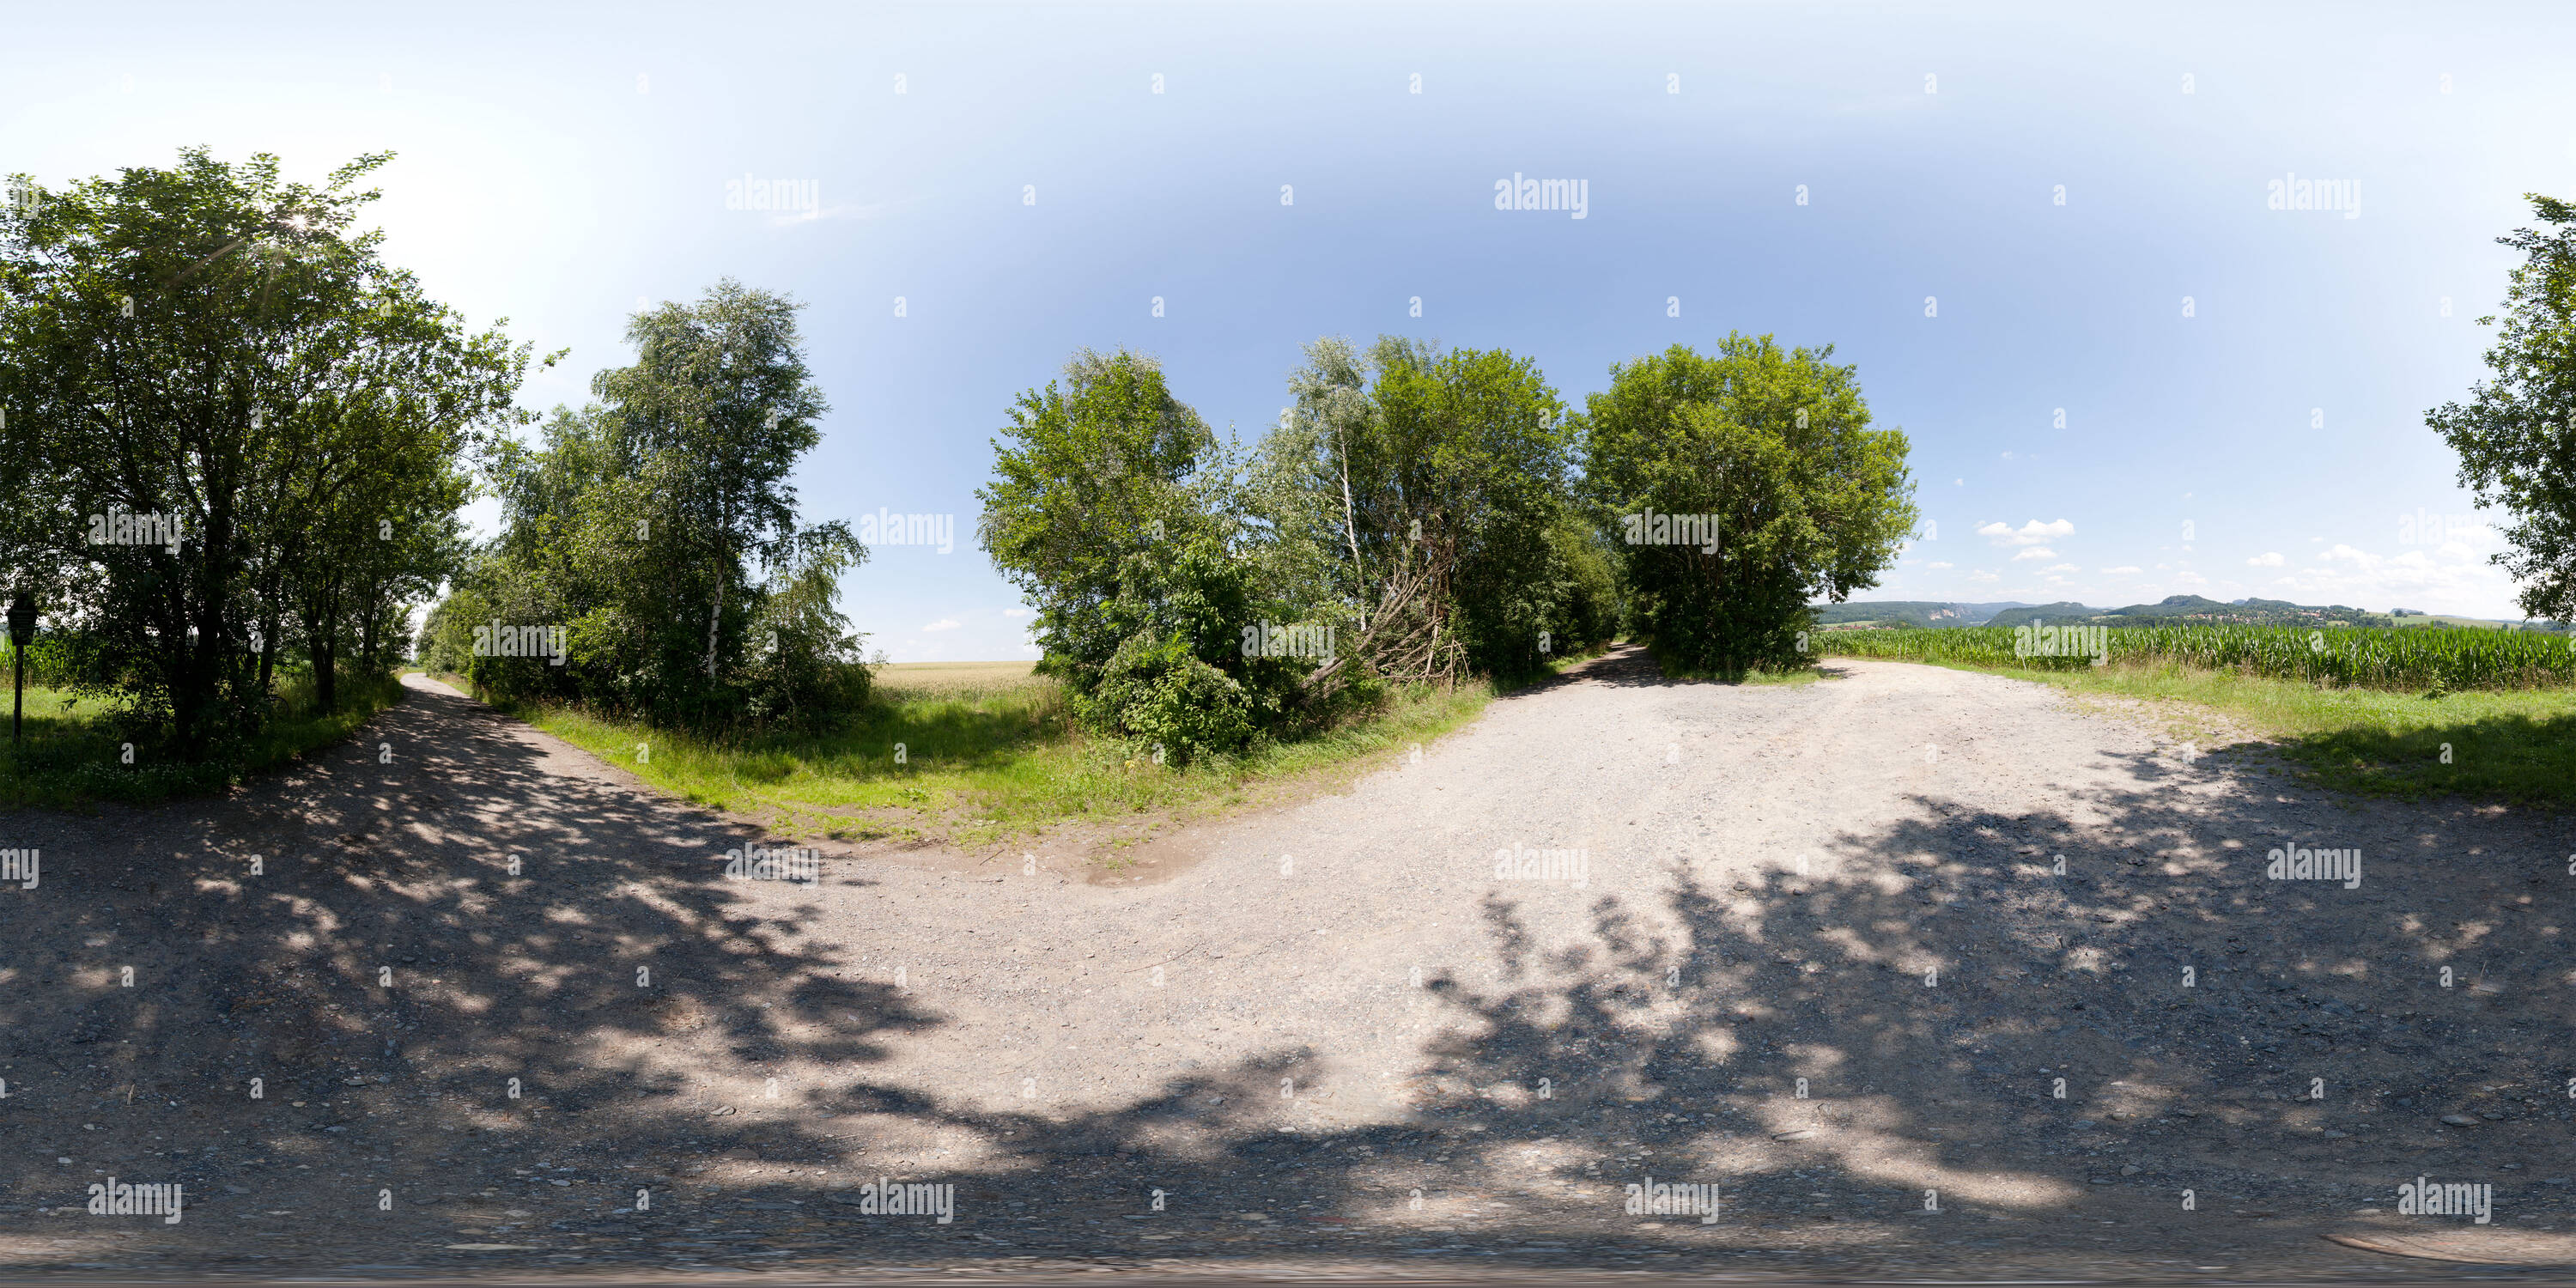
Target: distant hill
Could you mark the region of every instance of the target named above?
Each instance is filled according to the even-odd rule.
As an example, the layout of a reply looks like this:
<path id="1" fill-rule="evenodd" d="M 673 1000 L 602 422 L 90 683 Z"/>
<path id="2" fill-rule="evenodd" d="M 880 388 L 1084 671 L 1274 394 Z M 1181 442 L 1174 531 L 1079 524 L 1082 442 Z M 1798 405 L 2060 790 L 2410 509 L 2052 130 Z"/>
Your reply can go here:
<path id="1" fill-rule="evenodd" d="M 2385 614 L 2340 605 L 2310 606 L 2253 597 L 2226 603 L 2194 595 L 2174 595 L 2152 604 L 2139 604 L 2113 609 L 2095 608 L 2071 601 L 2040 605 L 2013 602 L 1977 604 L 1912 601 L 1860 601 L 1818 607 L 1820 623 L 1828 626 L 1855 622 L 1898 623 L 1924 627 L 1984 625 L 2010 627 L 2036 622 L 2080 622 L 2113 626 L 2141 626 L 2167 624 L 2324 625 L 2368 627 L 2451 625 L 2494 627 L 2520 624 L 2493 620 L 2423 615 L 2407 609 Z M 2530 629 L 2561 630 L 2566 628 L 2553 623 L 2533 622 Z"/>
<path id="2" fill-rule="evenodd" d="M 2073 619 L 2113 626 L 2180 624 L 2319 625 L 2378 626 L 2391 625 L 2393 618 L 2341 605 L 2314 607 L 2282 601 L 2250 598 L 2226 603 L 2194 595 L 2175 595 L 2153 604 L 2139 604 L 2113 609 L 2098 609 L 2070 602 L 2006 611 L 1995 616 L 1987 625 L 2016 626 L 2035 621 Z"/>
<path id="3" fill-rule="evenodd" d="M 1829 626 L 1857 622 L 1904 623 L 1924 627 L 1985 625 L 1997 612 L 2024 607 L 2020 602 L 1966 603 L 1915 601 L 1872 601 L 1819 606 L 1819 623 Z"/>
<path id="4" fill-rule="evenodd" d="M 2012 627 L 2036 621 L 2062 621 L 2068 619 L 2089 619 L 2102 612 L 2078 603 L 2067 601 L 2052 604 L 2009 608 L 1996 614 L 1984 624 L 1991 626 Z"/>

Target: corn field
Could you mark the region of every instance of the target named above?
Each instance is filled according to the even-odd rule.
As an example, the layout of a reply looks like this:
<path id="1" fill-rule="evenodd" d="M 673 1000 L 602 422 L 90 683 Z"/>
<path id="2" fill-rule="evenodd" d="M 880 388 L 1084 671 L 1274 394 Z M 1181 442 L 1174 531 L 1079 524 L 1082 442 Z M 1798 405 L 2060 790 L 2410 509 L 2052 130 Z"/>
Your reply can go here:
<path id="1" fill-rule="evenodd" d="M 2543 632 L 2442 628 L 2373 629 L 2203 625 L 2107 628 L 2107 657 L 2113 662 L 2161 661 L 2339 686 L 2400 690 L 2527 688 L 2576 684 L 2576 636 Z M 1809 636 L 1820 655 L 2056 670 L 2083 669 L 2093 664 L 2089 644 L 2080 656 L 2016 656 L 2016 627 L 1959 627 L 1934 629 L 1822 631 Z"/>

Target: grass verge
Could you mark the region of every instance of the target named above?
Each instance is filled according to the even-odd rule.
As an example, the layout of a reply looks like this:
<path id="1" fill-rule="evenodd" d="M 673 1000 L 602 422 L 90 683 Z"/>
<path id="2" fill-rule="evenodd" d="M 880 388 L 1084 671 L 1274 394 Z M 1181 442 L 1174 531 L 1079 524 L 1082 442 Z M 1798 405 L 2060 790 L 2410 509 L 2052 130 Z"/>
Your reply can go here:
<path id="1" fill-rule="evenodd" d="M 2310 683 L 2158 663 L 2137 663 L 2074 672 L 1950 664 L 1960 668 L 2048 683 L 2073 694 L 2146 701 L 2177 737 L 2206 740 L 2216 727 L 2202 713 L 2215 712 L 2258 736 L 2318 785 L 2364 795 L 2411 799 L 2439 795 L 2562 808 L 2576 803 L 2576 689 L 2530 689 L 2416 693 L 2318 686 Z"/>
<path id="2" fill-rule="evenodd" d="M 319 749 L 345 741 L 377 713 L 401 700 L 402 688 L 395 678 L 341 677 L 338 712 L 319 712 L 309 677 L 294 677 L 278 685 L 275 716 L 259 733 L 223 749 L 214 758 L 196 762 L 179 761 L 138 747 L 134 764 L 127 764 L 113 714 L 98 698 L 33 687 L 26 690 L 23 743 L 11 743 L 0 725 L 0 807 L 38 807 L 85 810 L 107 801 L 137 805 L 218 792 Z"/>
<path id="3" fill-rule="evenodd" d="M 1264 744 L 1243 755 L 1177 767 L 1156 765 L 1119 743 L 1086 737 L 1072 725 L 1055 682 L 1031 675 L 1027 663 L 893 665 L 879 669 L 871 706 L 842 730 L 700 738 L 563 705 L 510 709 L 536 727 L 619 765 L 670 795 L 760 820 L 780 835 L 861 841 L 891 839 L 982 846 L 1057 824 L 1159 817 L 1177 820 L 1338 786 L 1416 744 L 1428 743 L 1472 720 L 1494 695 L 1490 685 L 1462 685 L 1454 693 L 1423 689 L 1399 693 L 1371 716 L 1292 742 Z M 462 689 L 460 677 L 436 677 Z"/>

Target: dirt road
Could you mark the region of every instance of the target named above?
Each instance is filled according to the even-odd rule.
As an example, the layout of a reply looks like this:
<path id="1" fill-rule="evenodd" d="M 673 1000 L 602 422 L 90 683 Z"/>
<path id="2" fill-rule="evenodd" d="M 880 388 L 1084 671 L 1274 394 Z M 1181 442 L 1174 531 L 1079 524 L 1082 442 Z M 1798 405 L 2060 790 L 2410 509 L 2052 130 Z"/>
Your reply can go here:
<path id="1" fill-rule="evenodd" d="M 2351 802 L 2299 787 L 2234 755 L 2197 757 L 2026 682 L 1861 661 L 1812 686 L 1670 684 L 1624 652 L 1564 682 L 1498 701 L 1475 726 L 1336 795 L 1198 830 L 1181 871 L 1120 883 L 1040 845 L 1003 857 L 828 853 L 816 884 L 725 878 L 724 853 L 760 838 L 424 680 L 359 743 L 220 802 L 99 816 L 8 815 L 0 846 L 42 850 L 37 888 L 1 887 L 0 1267 L 380 1276 L 663 1268 L 711 1273 L 911 1266 L 1483 1274 L 1577 1266 L 1831 1275 L 2322 1277 L 2466 1269 L 2328 1242 L 2337 1233 L 2475 1261 L 2576 1264 L 2566 930 L 2573 843 L 2562 820 L 2514 810 Z M 183 1182 L 184 1220 L 86 1213 L 89 1184 Z M 2400 1183 L 2491 1184 L 2491 1221 L 2398 1213 Z M 1718 1214 L 1629 1212 L 1629 1185 L 1717 1186 Z M 872 1210 L 878 1180 L 949 1186 L 950 1219 Z M 2330 879 L 2268 879 L 2273 851 L 2330 851 Z"/>

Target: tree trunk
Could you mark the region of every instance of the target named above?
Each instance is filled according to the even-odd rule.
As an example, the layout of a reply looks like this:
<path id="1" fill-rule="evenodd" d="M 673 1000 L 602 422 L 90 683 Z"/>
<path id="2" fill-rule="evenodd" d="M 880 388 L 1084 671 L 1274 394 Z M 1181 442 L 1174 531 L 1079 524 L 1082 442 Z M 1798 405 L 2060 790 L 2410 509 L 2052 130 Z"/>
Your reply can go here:
<path id="1" fill-rule="evenodd" d="M 261 717 L 264 721 L 268 715 L 279 622 L 277 615 L 272 612 L 261 623 L 260 647 L 257 660 L 258 673 L 257 692 Z"/>
<path id="2" fill-rule="evenodd" d="M 367 599 L 367 609 L 362 626 L 361 645 L 361 665 L 367 674 L 374 675 L 380 670 L 378 663 L 379 610 L 377 600 L 377 586 L 371 582 Z"/>
<path id="3" fill-rule="evenodd" d="M 715 569 L 716 577 L 715 595 L 709 622 L 705 669 L 711 692 L 716 674 L 717 651 L 720 620 L 730 562 L 726 548 L 729 517 L 723 505 L 720 491 L 717 509 L 718 522 L 717 529 L 718 556 Z"/>
<path id="4" fill-rule="evenodd" d="M 1348 477 L 1347 445 L 1338 434 L 1336 443 L 1339 448 L 1341 481 L 1345 512 L 1346 533 L 1352 556 L 1359 618 L 1358 625 L 1363 635 L 1367 630 L 1367 596 L 1364 569 L 1356 539 L 1355 512 Z"/>
<path id="5" fill-rule="evenodd" d="M 228 640 L 225 634 L 231 608 L 234 519 L 229 470 L 210 470 L 206 489 L 207 517 L 199 539 L 198 565 L 203 582 L 202 598 L 193 623 L 197 629 L 190 680 L 197 697 L 188 723 L 197 726 L 184 735 L 190 747 L 204 746 L 212 732 L 204 724 L 212 719 L 239 716 L 241 712 L 218 713 L 214 708 L 224 695 Z M 174 558 L 174 576 L 183 564 Z"/>
<path id="6" fill-rule="evenodd" d="M 723 571 L 719 566 L 716 584 L 714 601 L 710 616 L 705 663 L 705 671 L 711 684 L 716 674 L 716 654 L 718 639 L 718 630 L 724 597 L 725 579 Z"/>
<path id="7" fill-rule="evenodd" d="M 336 613 L 338 596 L 335 587 L 325 598 L 319 619 L 310 633 L 314 662 L 317 702 L 323 714 L 336 712 Z"/>

